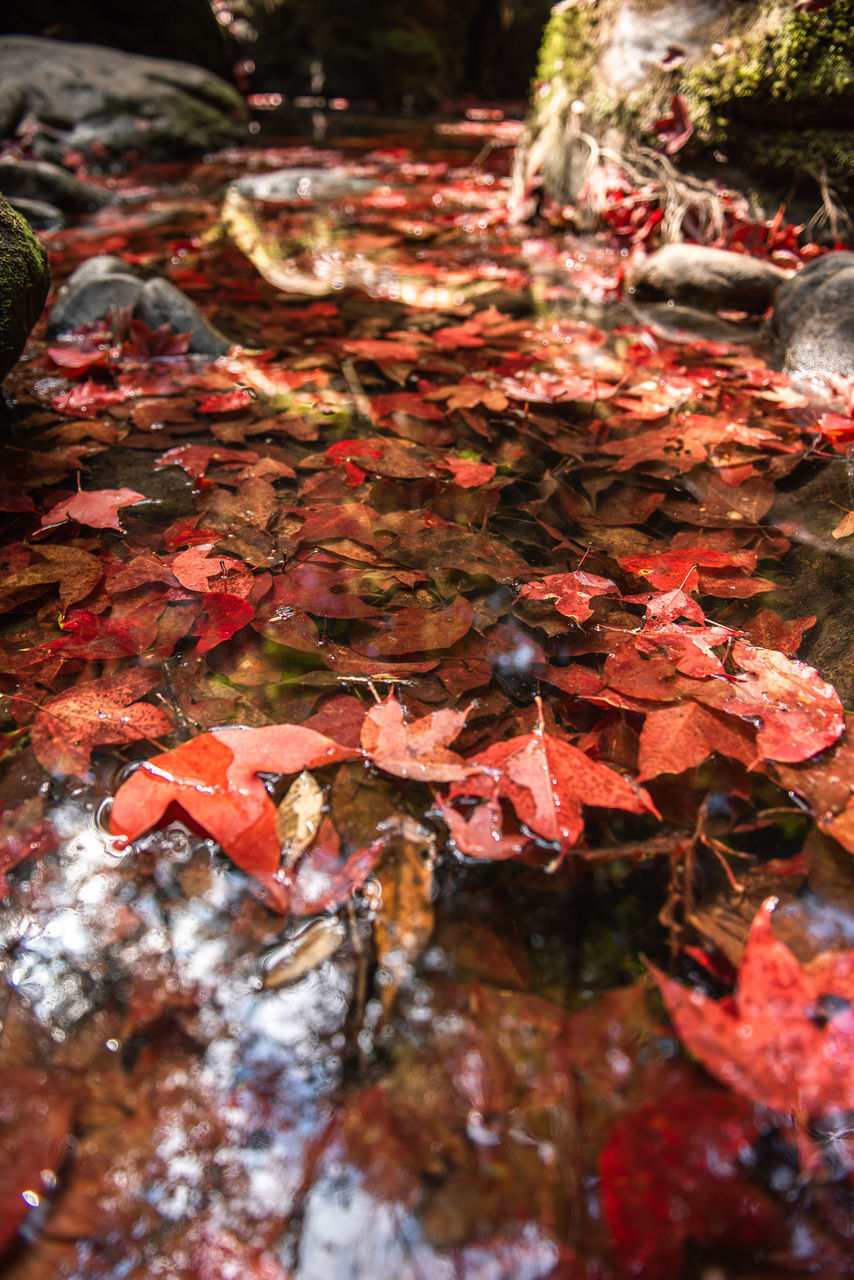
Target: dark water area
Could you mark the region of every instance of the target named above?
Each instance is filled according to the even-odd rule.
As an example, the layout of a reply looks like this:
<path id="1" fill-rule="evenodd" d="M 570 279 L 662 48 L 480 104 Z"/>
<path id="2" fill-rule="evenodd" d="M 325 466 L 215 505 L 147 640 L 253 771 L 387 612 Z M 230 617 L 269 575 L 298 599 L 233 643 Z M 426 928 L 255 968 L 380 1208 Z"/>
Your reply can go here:
<path id="1" fill-rule="evenodd" d="M 486 129 L 273 143 L 110 182 L 123 203 L 46 237 L 58 283 L 83 259 L 107 251 L 181 286 L 240 348 L 212 364 L 116 321 L 62 342 L 38 330 L 12 378 L 4 463 L 3 838 L 0 1235 L 2 1280 L 544 1280 L 725 1279 L 852 1275 L 851 1082 L 850 1016 L 854 889 L 843 712 L 852 695 L 848 544 L 834 532 L 850 504 L 846 433 L 766 367 L 753 330 L 686 330 L 696 317 L 638 313 L 618 297 L 629 245 L 507 224 L 508 139 Z M 240 786 L 214 771 L 214 754 L 269 726 L 305 727 L 337 745 L 334 764 L 250 765 Z M 76 492 L 133 489 L 116 523 L 46 517 Z M 752 922 L 773 895 L 776 944 L 753 925 L 754 988 L 742 974 L 739 1019 L 721 1033 Z M 297 200 L 258 200 L 242 180 L 284 168 L 313 174 Z M 244 829 L 270 806 L 284 860 L 270 873 Z M 702 1053 L 665 974 L 715 1023 Z M 680 706 L 691 714 L 691 735 L 650 733 Z M 220 805 L 209 821 L 186 807 L 207 790 Z M 133 805 L 113 798 L 141 776 L 150 787 Z M 735 1042 L 753 1037 L 759 1066 L 752 1076 Z M 188 741 L 204 744 L 183 774 L 174 753 Z"/>

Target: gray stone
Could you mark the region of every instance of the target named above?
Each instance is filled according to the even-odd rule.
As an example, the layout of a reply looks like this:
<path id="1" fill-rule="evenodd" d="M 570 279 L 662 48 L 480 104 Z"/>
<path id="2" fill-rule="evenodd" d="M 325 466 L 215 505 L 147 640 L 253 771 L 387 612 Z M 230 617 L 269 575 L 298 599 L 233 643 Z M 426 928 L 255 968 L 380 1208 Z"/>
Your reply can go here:
<path id="1" fill-rule="evenodd" d="M 768 307 L 776 290 L 786 278 L 783 271 L 772 264 L 751 258 L 747 255 L 695 244 L 671 244 L 660 248 L 643 261 L 629 276 L 628 293 L 638 299 L 661 299 L 707 310 L 743 311 L 751 315 L 761 315 Z"/>
<path id="2" fill-rule="evenodd" d="M 91 324 L 107 318 L 111 312 L 134 309 L 142 291 L 143 281 L 127 272 L 107 272 L 81 282 L 73 275 L 61 292 L 50 313 L 48 328 L 50 334 L 68 334 L 83 325 Z"/>
<path id="3" fill-rule="evenodd" d="M 278 170 L 245 177 L 237 181 L 234 185 L 238 193 L 245 198 L 271 203 L 294 203 L 341 199 L 350 196 L 360 197 L 375 188 L 375 182 L 369 178 L 350 177 L 319 168 L 297 168 Z"/>
<path id="4" fill-rule="evenodd" d="M 806 389 L 821 391 L 836 377 L 854 377 L 854 252 L 834 252 L 814 260 L 803 268 L 779 290 L 768 330 L 776 361 L 792 380 Z"/>
<path id="5" fill-rule="evenodd" d="M 182 291 L 165 279 L 157 277 L 146 282 L 141 291 L 135 309 L 135 317 L 152 329 L 168 323 L 174 332 L 190 333 L 189 352 L 214 358 L 226 353 L 233 344 L 207 319 L 199 308 Z"/>
<path id="6" fill-rule="evenodd" d="M 115 202 L 115 196 L 110 192 L 79 179 L 62 167 L 43 161 L 20 160 L 5 158 L 0 160 L 0 191 L 13 203 L 22 200 L 44 202 L 65 213 L 75 214 L 93 211 Z"/>
<path id="7" fill-rule="evenodd" d="M 58 230 L 65 226 L 66 219 L 60 210 L 53 205 L 43 201 L 30 199 L 22 197 L 12 196 L 9 200 L 10 205 L 24 217 L 33 230 Z"/>
<path id="8" fill-rule="evenodd" d="M 245 139 L 246 108 L 237 91 L 209 71 L 181 62 L 142 56 L 94 45 L 74 44 L 26 36 L 4 36 L 0 38 L 0 136 L 12 137 L 18 129 L 26 130 L 34 154 L 40 159 L 60 161 L 69 150 L 80 151 L 96 160 L 125 164 L 129 150 L 153 159 L 196 153 Z"/>
<path id="9" fill-rule="evenodd" d="M 12 208 L 4 198 L 0 195 L 0 380 L 4 379 L 21 354 L 27 338 L 42 310 L 50 285 L 47 255 L 24 218 Z"/>
<path id="10" fill-rule="evenodd" d="M 143 280 L 133 267 L 114 255 L 100 255 L 83 262 L 69 278 L 61 290 L 49 318 L 49 332 L 56 334 L 68 333 L 82 325 L 102 320 L 117 310 L 132 310 L 135 317 L 152 330 L 167 323 L 174 333 L 190 333 L 189 352 L 213 358 L 225 354 L 232 344 L 185 294 L 170 282 L 160 277 Z"/>

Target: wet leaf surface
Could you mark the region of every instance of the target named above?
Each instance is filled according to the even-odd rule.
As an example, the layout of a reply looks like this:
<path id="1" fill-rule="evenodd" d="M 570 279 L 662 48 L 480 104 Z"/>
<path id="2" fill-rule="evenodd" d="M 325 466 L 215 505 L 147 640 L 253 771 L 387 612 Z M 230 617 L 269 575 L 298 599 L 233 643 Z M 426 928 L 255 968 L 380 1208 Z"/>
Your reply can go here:
<path id="1" fill-rule="evenodd" d="M 616 308 L 625 261 L 657 235 L 654 198 L 615 173 L 601 237 L 581 240 L 557 217 L 552 230 L 511 223 L 506 205 L 509 152 L 464 131 L 418 141 L 235 149 L 196 165 L 104 178 L 127 199 L 46 237 L 56 284 L 95 252 L 114 252 L 183 288 L 237 344 L 216 362 L 189 354 L 186 334 L 119 322 L 47 342 L 41 329 L 7 382 L 11 415 L 4 445 L 0 755 L 3 1012 L 0 1115 L 8 1167 L 0 1189 L 4 1280 L 220 1280 L 233 1274 L 267 1280 L 504 1280 L 846 1276 L 850 1273 L 854 771 L 844 705 L 850 697 L 852 576 L 838 520 L 848 508 L 848 408 L 813 405 L 747 345 L 675 337 Z M 236 241 L 215 233 L 228 184 L 253 172 L 307 166 L 357 184 L 350 197 L 292 207 L 259 200 L 225 210 Z M 794 263 L 817 252 L 781 223 L 758 224 L 722 196 L 723 241 Z"/>

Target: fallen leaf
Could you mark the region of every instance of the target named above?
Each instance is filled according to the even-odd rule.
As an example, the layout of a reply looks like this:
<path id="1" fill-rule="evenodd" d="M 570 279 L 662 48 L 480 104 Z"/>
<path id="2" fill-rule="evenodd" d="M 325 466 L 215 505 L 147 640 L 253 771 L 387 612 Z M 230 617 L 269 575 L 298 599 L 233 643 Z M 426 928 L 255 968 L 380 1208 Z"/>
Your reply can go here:
<path id="1" fill-rule="evenodd" d="M 449 781 L 463 779 L 470 770 L 462 757 L 447 749 L 447 744 L 457 736 L 464 726 L 467 712 L 444 709 L 411 722 L 405 722 L 403 709 L 393 693 L 381 703 L 369 709 L 365 716 L 361 732 L 362 747 L 378 767 L 395 776 L 423 781 Z"/>
<path id="2" fill-rule="evenodd" d="M 31 742 L 38 760 L 47 771 L 57 777 L 67 776 L 86 777 L 93 747 L 155 738 L 172 730 L 172 718 L 163 710 L 149 703 L 137 701 L 161 681 L 157 671 L 132 670 L 76 684 L 71 689 L 44 703 L 37 713 L 31 731 Z"/>
<path id="3" fill-rule="evenodd" d="M 275 878 L 280 862 L 280 844 L 276 830 L 276 809 L 258 773 L 283 774 L 296 773 L 356 756 L 358 752 L 302 726 L 282 724 L 256 728 L 218 729 L 194 738 L 173 750 L 145 761 L 117 791 L 110 814 L 111 833 L 130 841 L 157 825 L 174 802 L 219 844 L 243 870 L 267 885 L 281 907 L 284 901 L 281 884 Z"/>
<path id="4" fill-rule="evenodd" d="M 107 489 L 77 492 L 72 498 L 59 503 L 43 516 L 40 528 L 49 529 L 70 520 L 95 528 L 114 529 L 120 532 L 124 531 L 118 516 L 119 509 L 149 501 L 144 495 L 124 486 L 119 489 Z"/>
<path id="5" fill-rule="evenodd" d="M 561 614 L 580 624 L 594 614 L 589 602 L 592 598 L 603 595 L 619 595 L 619 591 L 614 581 L 580 570 L 568 573 L 548 575 L 537 582 L 523 584 L 519 598 L 535 600 L 553 601 L 555 609 Z"/>
<path id="6" fill-rule="evenodd" d="M 748 767 L 758 762 L 755 733 L 751 728 L 697 703 L 690 701 L 653 710 L 647 713 L 640 735 L 638 780 L 643 781 L 667 773 L 678 774 L 701 764 L 714 753 L 740 760 Z"/>
<path id="7" fill-rule="evenodd" d="M 285 868 L 290 869 L 310 846 L 319 829 L 323 813 L 324 799 L 323 790 L 310 772 L 303 770 L 293 782 L 278 807 L 276 815 L 276 831 L 282 850 L 282 860 Z"/>
<path id="8" fill-rule="evenodd" d="M 823 953 L 808 965 L 801 965 L 789 948 L 775 938 L 770 923 L 777 899 L 768 899 L 756 915 L 748 937 L 733 998 L 717 1002 L 699 990 L 687 987 L 650 965 L 674 1025 L 686 1048 L 721 1082 L 752 1101 L 786 1115 L 801 1118 L 854 1110 L 854 950 Z"/>

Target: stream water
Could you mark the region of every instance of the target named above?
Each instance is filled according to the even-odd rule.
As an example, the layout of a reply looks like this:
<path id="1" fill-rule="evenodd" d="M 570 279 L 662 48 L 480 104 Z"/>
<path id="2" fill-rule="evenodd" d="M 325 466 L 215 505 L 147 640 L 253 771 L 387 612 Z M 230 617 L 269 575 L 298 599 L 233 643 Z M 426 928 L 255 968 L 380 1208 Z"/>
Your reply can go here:
<path id="1" fill-rule="evenodd" d="M 707 567 L 699 594 L 710 618 L 778 649 L 754 619 L 769 603 L 785 620 L 822 613 L 799 653 L 851 699 L 847 554 L 832 532 L 849 502 L 844 448 L 814 447 L 816 412 L 769 373 L 753 347 L 649 325 L 615 306 L 621 247 L 508 227 L 502 209 L 510 150 L 478 138 L 423 134 L 316 147 L 287 143 L 113 181 L 124 202 L 47 238 L 58 278 L 94 252 L 113 252 L 182 286 L 244 350 L 214 365 L 162 350 L 145 334 L 122 353 L 116 332 L 78 336 L 75 350 L 96 353 L 82 377 L 50 357 L 41 332 L 10 381 L 3 689 L 14 698 L 5 728 L 2 954 L 0 1241 L 2 1280 L 581 1280 L 851 1275 L 851 1164 L 826 1133 L 814 1177 L 789 1121 L 724 1087 L 681 1047 L 646 967 L 655 963 L 716 997 L 730 990 L 752 916 L 771 890 L 780 897 L 779 928 L 799 957 L 854 944 L 849 853 L 811 827 L 793 753 L 786 775 L 753 774 L 725 752 L 645 780 L 659 813 L 587 800 L 578 854 L 503 803 L 505 831 L 522 855 L 492 861 L 451 841 L 438 801 L 449 793 L 359 758 L 315 770 L 317 843 L 300 845 L 295 895 L 282 913 L 206 831 L 173 807 L 129 848 L 110 830 L 109 802 L 137 762 L 222 725 L 306 724 L 352 748 L 365 712 L 396 692 L 410 721 L 454 707 L 470 716 L 452 750 L 469 757 L 511 737 L 553 731 L 624 778 L 635 778 L 646 691 L 603 700 L 589 682 L 616 630 L 638 628 L 644 611 L 623 601 L 644 586 L 616 562 L 662 549 L 695 550 L 699 528 L 736 567 Z M 176 726 L 153 743 L 106 737 L 77 771 L 57 766 L 59 743 L 83 731 L 54 702 L 52 734 L 23 709 L 130 668 L 152 673 L 148 697 Z M 635 430 L 714 414 L 777 434 L 772 438 L 731 439 L 713 464 L 728 475 L 735 514 L 708 485 L 700 446 L 686 465 L 666 442 L 638 461 L 601 453 L 612 399 Z M 229 181 L 292 166 L 328 169 L 345 187 L 322 203 L 248 204 L 255 259 L 266 275 L 320 281 L 316 290 L 288 295 L 267 282 L 215 225 Z M 254 621 L 231 634 L 177 556 L 210 545 L 223 574 L 249 575 Z M 621 575 L 622 595 L 581 623 L 520 587 L 582 566 L 595 576 Z M 73 523 L 36 534 L 41 514 L 74 494 L 128 485 L 149 501 L 121 509 L 122 530 Z M 292 780 L 261 770 L 273 800 L 295 822 Z M 185 467 L 156 461 L 188 444 L 213 452 Z M 742 564 L 758 563 L 769 589 L 757 599 Z M 93 556 L 107 576 L 77 590 Z M 380 849 L 357 874 L 350 861 L 379 839 Z M 465 627 L 447 620 L 457 599 L 468 601 Z M 471 818 L 476 794 L 461 795 L 457 816 Z M 78 555 L 51 578 L 42 562 Z M 787 560 L 775 520 L 792 535 Z"/>

